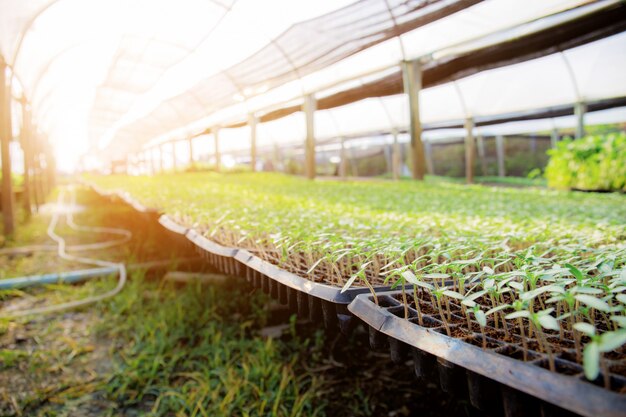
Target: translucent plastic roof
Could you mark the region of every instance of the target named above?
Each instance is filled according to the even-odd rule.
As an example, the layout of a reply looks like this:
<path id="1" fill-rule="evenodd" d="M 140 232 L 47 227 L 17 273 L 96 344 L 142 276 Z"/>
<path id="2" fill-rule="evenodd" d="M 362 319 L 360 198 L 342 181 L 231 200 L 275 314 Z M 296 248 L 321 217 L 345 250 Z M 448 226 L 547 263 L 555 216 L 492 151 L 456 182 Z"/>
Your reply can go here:
<path id="1" fill-rule="evenodd" d="M 462 125 L 465 118 L 470 117 L 487 119 L 496 116 L 574 104 L 580 101 L 591 103 L 600 100 L 626 96 L 626 78 L 623 74 L 626 67 L 626 32 L 562 52 L 517 64 L 481 72 L 454 82 L 425 89 L 420 92 L 421 120 L 427 128 L 442 122 L 455 122 Z M 351 137 L 381 132 L 406 131 L 409 127 L 408 100 L 404 94 L 365 99 L 351 104 L 330 109 L 317 111 L 315 117 L 315 133 L 318 140 L 340 137 Z M 290 143 L 303 143 L 306 134 L 305 119 L 302 112 L 298 112 L 270 122 L 257 124 L 257 146 Z M 223 150 L 247 148 L 250 142 L 249 128 L 244 127 L 233 129 L 221 129 L 220 134 Z M 520 123 L 511 126 L 537 126 L 537 130 L 545 130 L 547 121 L 552 119 L 547 117 L 546 122 Z M 611 122 L 626 121 L 623 111 L 611 113 L 589 113 L 594 114 L 612 114 Z M 480 129 L 493 132 L 496 127 L 480 127 Z M 432 137 L 438 133 L 426 133 L 425 137 Z M 555 120 L 573 121 L 573 117 Z"/>
<path id="2" fill-rule="evenodd" d="M 246 83 L 249 87 L 238 90 L 214 77 L 208 77 L 195 84 L 191 89 L 163 102 L 147 115 L 123 127 L 115 133 L 114 143 L 146 142 L 157 137 L 168 139 L 196 133 L 214 125 L 227 124 L 231 120 L 245 120 L 247 113 L 265 109 L 274 105 L 288 103 L 298 107 L 301 95 L 323 89 L 321 96 L 331 91 L 348 88 L 351 84 L 366 83 L 377 74 L 394 71 L 401 60 L 433 55 L 444 56 L 462 47 L 479 47 L 480 43 L 499 42 L 540 28 L 551 22 L 552 14 L 582 4 L 575 2 L 530 1 L 521 3 L 514 1 L 501 0 L 483 2 L 464 9 L 445 18 L 437 20 L 358 52 L 318 70 L 308 73 L 306 69 L 299 70 L 297 79 L 280 84 L 285 78 L 274 79 L 270 89 L 267 74 L 259 77 L 265 84 Z M 257 68 L 256 55 L 235 67 L 249 66 Z M 393 115 L 394 111 L 368 114 L 368 120 L 382 116 Z M 508 38 L 497 38 L 502 31 L 507 32 Z M 549 23 L 537 21 L 547 15 Z M 346 83 L 339 84 L 340 80 L 353 79 Z M 448 110 L 447 104 L 443 103 L 439 106 Z M 160 126 L 155 126 L 153 120 L 159 120 Z M 362 73 L 362 78 L 352 79 Z M 395 115 L 396 120 L 404 117 Z"/>
<path id="3" fill-rule="evenodd" d="M 428 56 L 443 56 L 460 48 L 473 48 L 503 41 L 499 36 L 517 36 L 547 23 L 538 20 L 593 3 L 586 0 L 409 0 L 183 0 L 177 1 L 157 0 L 0 0 L 0 53 L 9 65 L 31 104 L 35 123 L 68 154 L 86 146 L 89 140 L 119 152 L 136 149 L 151 140 L 185 134 L 246 117 L 247 113 L 291 102 L 297 105 L 303 93 L 344 88 L 339 82 L 362 77 L 351 82 L 365 82 L 372 74 L 395 67 L 400 60 Z M 364 105 L 372 115 L 364 129 L 373 129 L 379 124 L 403 126 L 406 113 L 397 97 L 369 100 L 339 109 L 319 112 L 319 134 L 349 132 L 358 118 L 350 111 Z M 485 79 L 471 77 L 456 84 L 467 94 L 465 115 L 507 111 L 508 97 L 487 106 L 472 102 L 471 92 L 489 82 Z M 598 85 L 597 69 L 580 64 L 577 89 L 590 97 L 615 96 L 614 87 Z M 259 125 L 259 131 L 287 138 L 292 136 L 301 122 L 296 115 Z M 553 102 L 570 101 L 571 94 L 555 90 L 569 78 L 547 63 L 544 68 L 557 72 L 558 86 L 546 81 L 554 90 Z M 457 116 L 459 108 L 438 105 L 449 114 L 430 115 L 425 108 L 423 117 L 440 120 Z M 521 105 L 543 106 L 542 98 L 535 103 L 530 95 Z M 228 128 L 221 135 L 228 141 Z M 443 90 L 426 94 L 448 94 Z M 605 0 L 596 4 L 617 3 Z"/>

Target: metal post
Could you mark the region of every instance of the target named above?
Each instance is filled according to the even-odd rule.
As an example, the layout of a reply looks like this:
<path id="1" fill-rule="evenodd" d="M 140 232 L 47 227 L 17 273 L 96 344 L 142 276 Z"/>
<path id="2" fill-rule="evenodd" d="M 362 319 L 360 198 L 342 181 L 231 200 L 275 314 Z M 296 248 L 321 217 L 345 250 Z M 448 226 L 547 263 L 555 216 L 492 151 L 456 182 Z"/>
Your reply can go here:
<path id="1" fill-rule="evenodd" d="M 188 140 L 189 152 L 189 164 L 192 165 L 193 165 L 195 161 L 194 156 L 193 137 L 190 137 Z"/>
<path id="2" fill-rule="evenodd" d="M 316 174 L 315 139 L 315 135 L 314 128 L 315 130 L 314 116 L 316 108 L 316 101 L 313 95 L 309 94 L 304 97 L 303 110 L 305 115 L 306 125 L 305 154 L 305 174 L 308 179 L 314 179 Z"/>
<path id="3" fill-rule="evenodd" d="M 163 172 L 165 167 L 164 158 L 164 144 L 162 144 L 158 146 L 159 154 L 159 170 L 161 173 Z"/>
<path id="4" fill-rule="evenodd" d="M 575 104 L 574 111 L 576 119 L 576 137 L 577 139 L 581 138 L 585 135 L 585 131 L 584 116 L 588 107 L 584 103 L 580 102 Z"/>
<path id="5" fill-rule="evenodd" d="M 416 60 L 412 61 L 403 61 L 402 66 L 404 88 L 404 92 L 408 95 L 410 116 L 410 126 L 412 170 L 413 179 L 423 180 L 425 172 L 425 160 L 424 147 L 421 138 L 422 130 L 419 107 L 419 94 L 422 87 L 422 74 L 420 62 Z"/>
<path id="6" fill-rule="evenodd" d="M 53 154 L 53 150 L 50 144 L 46 143 L 46 170 L 47 168 L 46 177 L 46 183 L 48 187 L 49 193 L 53 189 L 56 183 L 56 162 Z"/>
<path id="7" fill-rule="evenodd" d="M 221 161 L 221 157 L 219 147 L 219 127 L 217 127 L 213 129 L 214 139 L 214 146 L 215 164 L 215 168 L 216 172 L 220 172 Z"/>
<path id="8" fill-rule="evenodd" d="M 506 173 L 505 172 L 505 160 L 504 162 L 505 154 L 505 147 L 504 136 L 498 135 L 496 138 L 496 150 L 497 154 L 498 172 L 498 177 L 505 177 Z"/>
<path id="9" fill-rule="evenodd" d="M 150 158 L 151 174 L 154 175 L 157 173 L 156 159 L 154 153 L 155 155 L 155 152 L 156 148 L 152 147 L 149 151 Z"/>
<path id="10" fill-rule="evenodd" d="M 477 148 L 481 166 L 481 173 L 483 176 L 487 176 L 487 168 L 486 153 L 485 148 L 484 139 L 482 135 L 478 135 L 477 138 Z"/>
<path id="11" fill-rule="evenodd" d="M 474 180 L 474 163 L 475 145 L 474 141 L 473 130 L 474 124 L 472 118 L 467 118 L 465 121 L 466 136 L 465 139 L 465 153 L 466 175 L 466 180 L 468 184 L 472 184 Z"/>
<path id="12" fill-rule="evenodd" d="M 7 86 L 6 73 L 6 64 L 0 56 L 0 147 L 2 166 L 2 213 L 5 236 L 11 235 L 15 232 L 14 200 L 11 171 L 10 144 L 12 134 L 11 119 L 11 85 Z"/>
<path id="13" fill-rule="evenodd" d="M 30 144 L 31 146 L 31 163 L 32 173 L 31 177 L 32 193 L 36 209 L 38 212 L 41 202 L 40 195 L 39 191 L 40 173 L 39 148 L 41 140 L 40 136 L 32 136 Z"/>
<path id="14" fill-rule="evenodd" d="M 273 143 L 273 168 L 275 172 L 280 172 L 281 170 L 281 160 L 282 160 L 280 147 L 277 143 Z"/>
<path id="15" fill-rule="evenodd" d="M 398 141 L 398 134 L 399 136 L 398 130 L 394 128 L 392 131 L 393 140 L 392 149 L 392 176 L 393 180 L 399 180 L 401 172 L 401 152 L 400 145 Z"/>
<path id="16" fill-rule="evenodd" d="M 257 121 L 256 117 L 252 114 L 250 114 L 249 117 L 250 134 L 251 146 L 250 152 L 251 162 L 250 161 L 251 167 L 251 171 L 256 172 L 257 151 L 256 146 L 256 137 L 257 133 L 256 129 Z"/>
<path id="17" fill-rule="evenodd" d="M 554 128 L 551 133 L 551 147 L 556 149 L 557 143 L 559 140 L 559 136 L 558 129 Z"/>
<path id="18" fill-rule="evenodd" d="M 345 145 L 345 140 L 342 136 L 340 139 L 341 148 L 340 151 L 340 157 L 339 174 L 340 178 L 345 180 L 347 177 L 348 172 L 347 167 L 348 160 Z"/>
<path id="19" fill-rule="evenodd" d="M 32 155 L 31 157 L 30 137 L 31 133 L 30 116 L 30 110 L 27 106 L 27 102 L 25 97 L 22 97 L 21 103 L 22 105 L 22 118 L 21 141 L 21 145 L 23 152 L 23 188 L 22 199 L 26 217 L 31 217 L 32 211 L 30 196 L 31 185 L 30 174 Z"/>
<path id="20" fill-rule="evenodd" d="M 427 172 L 430 176 L 434 174 L 434 166 L 432 156 L 432 144 L 430 140 L 426 140 L 428 141 L 424 141 L 425 159 L 426 164 Z"/>
<path id="21" fill-rule="evenodd" d="M 172 168 L 173 172 L 176 172 L 177 170 L 177 161 L 176 146 L 176 142 L 174 141 L 171 142 L 172 152 Z"/>

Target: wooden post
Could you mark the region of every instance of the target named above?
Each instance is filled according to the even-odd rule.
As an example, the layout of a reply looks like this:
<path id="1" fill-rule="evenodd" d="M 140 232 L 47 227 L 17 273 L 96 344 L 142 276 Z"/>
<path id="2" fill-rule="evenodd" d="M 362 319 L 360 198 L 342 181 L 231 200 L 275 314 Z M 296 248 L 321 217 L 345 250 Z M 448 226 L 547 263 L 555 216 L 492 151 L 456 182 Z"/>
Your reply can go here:
<path id="1" fill-rule="evenodd" d="M 257 129 L 256 131 L 257 123 L 257 118 L 252 114 L 249 115 L 250 137 L 251 145 L 250 149 L 251 165 L 251 171 L 256 173 L 257 151 L 256 144 L 257 140 L 256 135 L 257 137 Z"/>
<path id="2" fill-rule="evenodd" d="M 408 95 L 410 116 L 410 126 L 412 170 L 412 175 L 414 179 L 423 180 L 425 172 L 425 156 L 423 143 L 421 139 L 422 130 L 419 107 L 419 94 L 422 87 L 422 74 L 420 62 L 416 60 L 412 61 L 403 61 L 402 66 L 404 88 L 404 92 Z"/>
<path id="3" fill-rule="evenodd" d="M 397 129 L 393 128 L 391 133 L 393 137 L 392 152 L 391 161 L 392 159 L 392 177 L 394 181 L 399 180 L 401 173 L 401 150 L 398 138 L 399 133 Z"/>
<path id="4" fill-rule="evenodd" d="M 315 138 L 315 125 L 314 116 L 316 108 L 316 101 L 313 95 L 309 94 L 304 97 L 303 110 L 305 115 L 306 127 L 305 152 L 305 174 L 308 179 L 314 179 L 316 175 Z"/>
<path id="5" fill-rule="evenodd" d="M 576 139 L 582 138 L 585 134 L 584 116 L 587 109 L 585 104 L 581 102 L 575 104 L 574 111 L 576 119 Z"/>
<path id="6" fill-rule="evenodd" d="M 10 143 L 12 134 L 11 119 L 11 86 L 7 85 L 6 74 L 6 64 L 0 56 L 0 149 L 2 165 L 2 213 L 5 236 L 12 235 L 15 230 L 15 213 L 11 166 L 10 149 Z"/>
<path id="7" fill-rule="evenodd" d="M 344 180 L 347 178 L 348 170 L 347 164 L 348 162 L 347 154 L 345 146 L 345 140 L 342 136 L 340 139 L 341 148 L 340 151 L 340 157 L 339 174 L 340 178 Z"/>
<path id="8" fill-rule="evenodd" d="M 466 136 L 465 137 L 465 152 L 466 174 L 466 181 L 468 184 L 472 184 L 474 180 L 474 163 L 475 145 L 474 141 L 473 130 L 474 124 L 472 118 L 467 118 L 465 121 Z"/>
<path id="9" fill-rule="evenodd" d="M 484 139 L 482 135 L 478 135 L 477 138 L 477 148 L 481 166 L 481 173 L 483 176 L 487 176 L 487 168 L 486 153 L 485 148 Z"/>
<path id="10" fill-rule="evenodd" d="M 551 138 L 550 136 L 551 142 L 551 147 L 556 149 L 557 143 L 559 140 L 559 134 L 557 129 L 555 127 L 551 132 Z"/>
<path id="11" fill-rule="evenodd" d="M 20 133 L 21 139 L 21 145 L 23 152 L 23 191 L 22 195 L 23 205 L 26 217 L 29 218 L 32 213 L 30 194 L 31 184 L 30 175 L 32 156 L 31 157 L 30 137 L 31 133 L 30 110 L 27 105 L 26 99 L 23 95 L 21 100 L 22 108 L 22 128 Z"/>
<path id="12" fill-rule="evenodd" d="M 500 135 L 496 135 L 496 150 L 497 154 L 498 172 L 498 177 L 505 177 L 506 173 L 505 172 L 505 147 L 504 136 Z"/>
<path id="13" fill-rule="evenodd" d="M 215 167 L 215 171 L 220 173 L 221 159 L 219 144 L 219 127 L 214 127 L 212 131 L 214 138 L 214 149 Z"/>

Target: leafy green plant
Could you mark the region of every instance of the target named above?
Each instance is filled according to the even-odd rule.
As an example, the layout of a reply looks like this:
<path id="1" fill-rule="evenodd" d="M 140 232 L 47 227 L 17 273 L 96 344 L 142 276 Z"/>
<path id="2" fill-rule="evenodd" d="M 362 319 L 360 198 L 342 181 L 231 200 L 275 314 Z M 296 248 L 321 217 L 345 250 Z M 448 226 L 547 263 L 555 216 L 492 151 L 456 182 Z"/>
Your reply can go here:
<path id="1" fill-rule="evenodd" d="M 626 132 L 589 136 L 575 140 L 568 138 L 558 143 L 556 148 L 548 151 L 550 158 L 545 174 L 550 187 L 565 189 L 598 190 L 609 191 L 626 191 Z"/>

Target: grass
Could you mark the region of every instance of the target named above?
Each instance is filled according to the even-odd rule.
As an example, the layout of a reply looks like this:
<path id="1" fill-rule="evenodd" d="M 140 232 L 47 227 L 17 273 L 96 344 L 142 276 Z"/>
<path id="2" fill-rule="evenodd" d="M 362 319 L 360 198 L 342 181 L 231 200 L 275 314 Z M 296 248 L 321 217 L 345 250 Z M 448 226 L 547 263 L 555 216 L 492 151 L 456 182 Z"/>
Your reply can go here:
<path id="1" fill-rule="evenodd" d="M 527 351 L 533 349 L 547 354 L 554 370 L 554 357 L 563 351 L 565 342 L 572 342 L 576 362 L 584 363 L 586 376 L 592 381 L 602 374 L 608 387 L 610 372 L 623 372 L 624 346 L 626 342 L 626 197 L 618 194 L 601 195 L 534 189 L 458 185 L 437 179 L 424 182 L 314 182 L 273 174 L 220 175 L 208 173 L 150 177 L 89 177 L 103 188 L 127 190 L 144 205 L 161 209 L 182 223 L 200 230 L 220 244 L 245 248 L 301 276 L 347 288 L 353 285 L 392 283 L 403 288 L 406 283 L 414 285 L 413 296 L 435 310 L 448 329 L 454 311 L 463 319 L 466 331 L 481 334 L 496 331 L 505 333 L 497 337 L 512 339 Z M 603 359 L 610 352 L 617 352 L 617 363 L 615 367 Z"/>
<path id="2" fill-rule="evenodd" d="M 385 355 L 371 353 L 367 344 L 367 334 L 358 332 L 351 337 L 326 337 L 316 324 L 298 322 L 271 312 L 269 300 L 261 293 L 255 293 L 240 281 L 228 286 L 177 285 L 159 280 L 160 274 L 137 271 L 131 275 L 129 283 L 117 297 L 87 308 L 54 315 L 0 322 L 0 415 L 66 416 L 71 415 L 228 416 L 232 415 L 271 416 L 304 415 L 360 416 L 416 413 L 435 416 L 443 411 L 450 416 L 466 415 L 464 404 L 452 401 L 431 386 L 415 391 L 411 367 L 393 367 Z M 77 200 L 86 208 L 74 217 L 78 224 L 128 228 L 133 231 L 133 239 L 128 246 L 99 252 L 98 256 L 105 259 L 135 261 L 184 257 L 155 226 L 145 225 L 128 207 L 103 201 L 91 193 L 80 191 Z M 105 292 L 116 284 L 114 278 L 104 278 L 77 285 L 54 285 L 20 291 L 0 291 L 0 312 L 58 303 Z M 46 262 L 38 270 L 24 259 L 39 259 L 37 254 L 10 258 L 0 256 L 9 276 L 49 272 L 49 267 L 61 267 L 52 254 L 46 253 Z M 48 243 L 44 237 L 49 217 L 43 212 L 33 218 L 12 244 L 26 245 Z M 105 238 L 77 234 L 62 226 L 59 232 L 76 244 Z M 260 336 L 274 324 L 285 328 L 281 335 L 271 338 Z"/>

